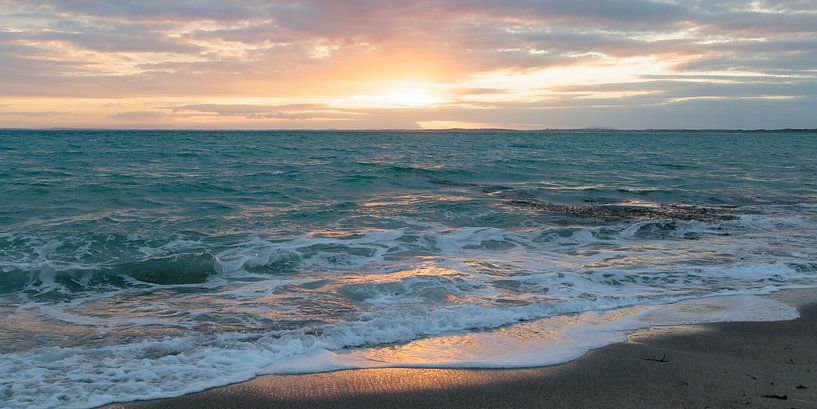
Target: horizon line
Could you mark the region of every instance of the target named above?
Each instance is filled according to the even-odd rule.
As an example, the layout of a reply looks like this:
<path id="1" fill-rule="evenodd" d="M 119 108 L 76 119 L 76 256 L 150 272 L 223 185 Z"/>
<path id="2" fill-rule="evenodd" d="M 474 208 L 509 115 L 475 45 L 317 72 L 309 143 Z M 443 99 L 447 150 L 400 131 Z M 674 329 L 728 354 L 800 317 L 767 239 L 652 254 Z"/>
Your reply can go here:
<path id="1" fill-rule="evenodd" d="M 117 128 L 95 127 L 51 127 L 47 128 L 27 127 L 0 127 L 0 131 L 109 131 L 176 132 L 182 131 L 201 132 L 332 132 L 470 132 L 515 132 L 524 133 L 547 132 L 817 132 L 817 128 L 668 128 L 623 128 L 601 127 L 573 128 L 545 128 L 529 129 L 507 128 L 450 128 L 428 129 L 406 128 L 369 128 L 351 129 L 317 128 L 312 129 L 308 128 L 279 129 L 273 128 L 244 129 L 238 128 Z"/>

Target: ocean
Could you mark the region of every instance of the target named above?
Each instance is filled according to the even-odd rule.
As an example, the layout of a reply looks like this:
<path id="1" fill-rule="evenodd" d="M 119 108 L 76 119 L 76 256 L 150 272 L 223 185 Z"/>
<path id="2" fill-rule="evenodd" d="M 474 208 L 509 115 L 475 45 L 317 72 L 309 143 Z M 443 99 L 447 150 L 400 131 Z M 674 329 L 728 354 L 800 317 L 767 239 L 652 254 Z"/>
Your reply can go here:
<path id="1" fill-rule="evenodd" d="M 395 366 L 466 367 L 524 367 L 564 362 L 596 347 L 623 340 L 629 331 L 653 325 L 749 319 L 796 318 L 796 310 L 759 295 L 795 288 L 817 287 L 817 132 L 635 131 L 363 131 L 283 132 L 60 130 L 38 131 L 0 130 L 0 407 L 81 408 L 128 400 L 166 397 L 245 380 L 261 374 Z"/>

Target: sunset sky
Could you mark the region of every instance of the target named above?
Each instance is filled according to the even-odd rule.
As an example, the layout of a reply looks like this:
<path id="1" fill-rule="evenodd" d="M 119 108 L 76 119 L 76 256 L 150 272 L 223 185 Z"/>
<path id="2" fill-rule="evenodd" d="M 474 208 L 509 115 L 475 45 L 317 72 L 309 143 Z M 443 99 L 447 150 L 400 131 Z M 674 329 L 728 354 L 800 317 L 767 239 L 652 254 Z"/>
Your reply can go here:
<path id="1" fill-rule="evenodd" d="M 355 0 L 290 1 L 158 0 L 120 1 L 60 0 L 0 0 L 0 127 L 39 127 L 310 129 L 495 127 L 524 129 L 594 127 L 639 128 L 817 128 L 817 0 L 798 1 L 496 0 L 377 1 Z"/>

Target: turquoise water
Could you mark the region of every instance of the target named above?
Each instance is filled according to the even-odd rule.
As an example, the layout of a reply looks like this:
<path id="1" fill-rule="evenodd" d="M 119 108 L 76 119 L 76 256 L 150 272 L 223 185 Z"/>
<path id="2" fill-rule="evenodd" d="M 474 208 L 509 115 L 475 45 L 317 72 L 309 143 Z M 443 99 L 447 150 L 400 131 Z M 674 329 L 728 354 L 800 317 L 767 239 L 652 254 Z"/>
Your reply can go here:
<path id="1" fill-rule="evenodd" d="M 268 373 L 280 359 L 295 362 L 316 352 L 399 343 L 436 335 L 498 328 L 512 323 L 577 312 L 662 303 L 717 294 L 762 293 L 817 283 L 817 132 L 296 132 L 0 131 L 0 399 L 2 406 L 82 407 L 109 402 L 173 395 Z"/>

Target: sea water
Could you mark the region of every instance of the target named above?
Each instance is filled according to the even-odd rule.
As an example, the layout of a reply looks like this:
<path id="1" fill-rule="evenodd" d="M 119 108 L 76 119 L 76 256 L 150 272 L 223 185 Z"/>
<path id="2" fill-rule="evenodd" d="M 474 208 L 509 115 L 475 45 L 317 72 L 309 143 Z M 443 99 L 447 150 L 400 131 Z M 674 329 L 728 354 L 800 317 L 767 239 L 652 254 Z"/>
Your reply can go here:
<path id="1" fill-rule="evenodd" d="M 788 288 L 817 287 L 817 132 L 625 132 L 621 131 L 525 132 L 340 132 L 26 131 L 0 130 L 0 407 L 89 407 L 112 402 L 172 396 L 248 379 L 256 375 L 381 366 L 514 367 L 562 363 L 596 347 L 622 340 L 629 330 L 652 325 L 747 319 L 789 319 L 797 316 L 795 309 L 759 296 Z"/>

